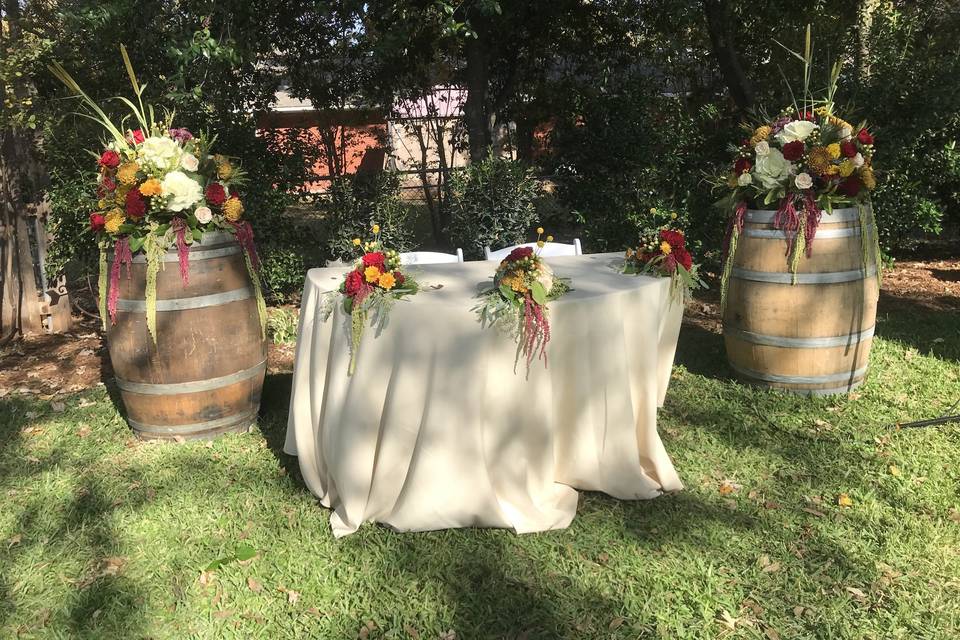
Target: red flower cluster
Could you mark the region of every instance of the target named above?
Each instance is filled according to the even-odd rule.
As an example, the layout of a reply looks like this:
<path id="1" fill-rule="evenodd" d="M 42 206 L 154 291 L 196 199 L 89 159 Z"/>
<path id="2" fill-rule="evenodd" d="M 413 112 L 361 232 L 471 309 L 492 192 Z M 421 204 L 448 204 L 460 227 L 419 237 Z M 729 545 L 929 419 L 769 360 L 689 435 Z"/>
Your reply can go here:
<path id="1" fill-rule="evenodd" d="M 752 166 L 751 161 L 747 158 L 740 157 L 736 160 L 734 168 L 736 175 L 740 175 L 751 170 Z"/>
<path id="2" fill-rule="evenodd" d="M 784 144 L 782 148 L 782 154 L 786 160 L 792 161 L 796 161 L 803 157 L 805 150 L 805 145 L 803 141 L 797 140 Z"/>
<path id="3" fill-rule="evenodd" d="M 843 180 L 837 187 L 837 191 L 845 196 L 852 197 L 856 196 L 864 186 L 861 180 L 856 177 L 852 176 Z"/>
<path id="4" fill-rule="evenodd" d="M 217 207 L 222 206 L 226 200 L 226 193 L 222 184 L 213 181 L 212 183 L 208 184 L 205 191 L 205 198 L 208 204 Z"/>
<path id="5" fill-rule="evenodd" d="M 856 156 L 858 152 L 857 146 L 853 141 L 848 140 L 841 143 L 841 151 L 843 156 L 847 158 L 852 158 Z"/>
<path id="6" fill-rule="evenodd" d="M 105 150 L 99 158 L 99 164 L 104 167 L 111 168 L 115 168 L 119 166 L 120 162 L 120 156 L 116 151 L 110 150 Z"/>
<path id="7" fill-rule="evenodd" d="M 137 219 L 143 217 L 146 212 L 146 202 L 138 189 L 134 188 L 129 191 L 126 196 L 126 200 L 125 204 L 126 212 L 131 218 Z"/>
<path id="8" fill-rule="evenodd" d="M 145 136 L 142 130 L 137 129 L 131 131 L 130 135 L 127 136 L 128 141 L 134 144 L 140 144 L 145 141 Z"/>
<path id="9" fill-rule="evenodd" d="M 367 253 L 363 256 L 362 260 L 364 267 L 375 266 L 379 268 L 382 273 L 384 271 L 385 255 L 381 252 L 373 252 L 371 253 Z"/>
<path id="10" fill-rule="evenodd" d="M 347 274 L 344 285 L 344 290 L 347 295 L 354 298 L 365 286 L 364 279 L 359 270 L 353 270 Z"/>
<path id="11" fill-rule="evenodd" d="M 526 247 L 518 247 L 511 251 L 511 253 L 504 259 L 509 262 L 513 262 L 533 256 L 534 251 L 532 247 L 524 246 Z"/>
<path id="12" fill-rule="evenodd" d="M 679 231 L 666 229 L 660 232 L 660 239 L 666 242 L 670 245 L 671 249 L 670 253 L 666 256 L 664 263 L 667 270 L 672 273 L 675 270 L 678 263 L 688 270 L 692 267 L 692 258 L 685 246 L 685 237 L 683 233 Z"/>
<path id="13" fill-rule="evenodd" d="M 105 215 L 95 212 L 90 214 L 89 219 L 90 229 L 94 232 L 98 232 L 104 229 L 105 221 Z"/>
<path id="14" fill-rule="evenodd" d="M 857 137 L 860 143 L 864 145 L 874 145 L 874 137 L 866 129 L 862 129 L 858 132 Z"/>

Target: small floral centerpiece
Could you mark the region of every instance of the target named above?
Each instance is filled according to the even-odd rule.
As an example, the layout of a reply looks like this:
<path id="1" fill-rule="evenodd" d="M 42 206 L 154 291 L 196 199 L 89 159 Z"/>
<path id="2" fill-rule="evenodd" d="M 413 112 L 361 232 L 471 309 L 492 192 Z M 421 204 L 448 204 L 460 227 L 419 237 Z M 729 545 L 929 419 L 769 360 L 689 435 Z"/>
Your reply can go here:
<path id="1" fill-rule="evenodd" d="M 773 228 L 783 231 L 787 239 L 787 257 L 791 273 L 795 276 L 802 256 L 810 257 L 821 216 L 839 206 L 857 207 L 860 212 L 861 238 L 866 239 L 870 205 L 870 193 L 877 185 L 873 166 L 874 137 L 865 123 L 851 124 L 838 114 L 834 100 L 840 69 L 839 63 L 833 66 L 825 95 L 814 97 L 809 88 L 812 58 L 810 32 L 808 27 L 805 54 L 790 52 L 804 62 L 805 87 L 800 101 L 786 107 L 774 115 L 745 126 L 746 137 L 731 149 L 734 159 L 731 172 L 717 181 L 717 186 L 730 191 L 722 202 L 732 213 L 724 242 L 722 289 L 725 293 L 745 215 L 749 208 L 766 208 L 775 210 Z M 868 247 L 864 243 L 864 265 L 867 260 Z"/>
<path id="2" fill-rule="evenodd" d="M 538 228 L 536 247 L 525 246 L 517 247 L 500 262 L 493 277 L 493 288 L 481 293 L 482 302 L 475 308 L 483 326 L 498 326 L 511 332 L 517 343 L 516 365 L 522 354 L 529 375 L 530 366 L 536 356 L 547 364 L 546 349 L 551 337 L 547 303 L 560 297 L 570 290 L 568 281 L 557 277 L 540 256 L 540 250 L 544 247 L 543 228 Z M 546 242 L 552 241 L 552 236 L 546 236 Z"/>
<path id="3" fill-rule="evenodd" d="M 352 244 L 361 254 L 344 278 L 338 290 L 326 294 L 320 319 L 324 322 L 328 320 L 338 302 L 342 303 L 342 309 L 348 315 L 351 335 L 350 350 L 351 355 L 348 376 L 355 372 L 357 355 L 366 326 L 375 327 L 378 334 L 386 325 L 390 309 L 395 301 L 418 292 L 419 286 L 416 280 L 402 268 L 399 253 L 394 250 L 382 247 L 380 239 L 380 226 L 375 223 L 372 227 L 373 239 L 365 242 L 358 238 L 353 239 Z"/>
<path id="4" fill-rule="evenodd" d="M 227 156 L 211 153 L 214 140 L 203 134 L 193 135 L 188 129 L 173 127 L 173 113 L 157 119 L 153 107 L 141 102 L 145 86 L 138 83 L 125 48 L 121 47 L 122 56 L 135 94 L 136 104 L 125 98 L 116 98 L 130 109 L 137 128 L 126 128 L 128 117 L 116 124 L 98 104 L 85 94 L 68 72 L 57 62 L 50 69 L 82 102 L 87 112 L 81 114 L 100 123 L 110 135 L 101 152 L 92 154 L 97 158 L 97 207 L 89 216 L 89 229 L 97 236 L 100 253 L 99 306 L 104 330 L 108 319 L 116 321 L 121 267 L 125 266 L 129 275 L 133 256 L 142 252 L 146 258 L 146 325 L 155 343 L 156 339 L 157 278 L 165 252 L 176 246 L 181 278 L 185 287 L 189 282 L 189 255 L 191 244 L 202 241 L 205 232 L 222 231 L 235 235 L 242 249 L 260 312 L 261 331 L 265 336 L 266 312 L 258 273 L 259 263 L 250 224 L 242 219 L 245 208 L 238 192 L 246 177 L 239 165 Z M 112 264 L 108 270 L 107 252 L 114 254 Z"/>
<path id="5" fill-rule="evenodd" d="M 662 276 L 671 278 L 671 287 L 674 295 L 684 296 L 687 291 L 705 287 L 705 283 L 698 277 L 698 266 L 693 263 L 693 259 L 686 246 L 686 238 L 682 231 L 665 226 L 659 229 L 646 231 L 642 234 L 637 248 L 627 248 L 622 271 L 627 274 Z"/>

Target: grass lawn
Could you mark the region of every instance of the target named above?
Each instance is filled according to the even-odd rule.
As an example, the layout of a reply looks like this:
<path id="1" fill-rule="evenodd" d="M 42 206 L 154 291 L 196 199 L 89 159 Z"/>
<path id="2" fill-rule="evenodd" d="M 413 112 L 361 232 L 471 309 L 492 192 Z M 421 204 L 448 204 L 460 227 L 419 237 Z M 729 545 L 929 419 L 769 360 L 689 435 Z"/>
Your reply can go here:
<path id="1" fill-rule="evenodd" d="M 652 501 L 623 502 L 598 494 L 583 494 L 578 514 L 569 530 L 521 536 L 501 530 L 458 530 L 402 535 L 371 524 L 341 541 L 331 537 L 327 514 L 300 482 L 296 460 L 282 454 L 290 376 L 268 376 L 259 431 L 206 443 L 163 445 L 136 443 L 104 388 L 45 402 L 6 397 L 0 403 L 0 638 L 455 638 L 958 638 L 960 624 L 960 425 L 900 431 L 889 428 L 895 421 L 940 415 L 960 396 L 960 312 L 910 306 L 886 297 L 882 302 L 869 382 L 850 398 L 809 400 L 745 387 L 730 379 L 719 336 L 694 326 L 685 326 L 660 429 L 687 490 Z M 226 560 L 216 570 L 203 571 L 216 559 Z"/>

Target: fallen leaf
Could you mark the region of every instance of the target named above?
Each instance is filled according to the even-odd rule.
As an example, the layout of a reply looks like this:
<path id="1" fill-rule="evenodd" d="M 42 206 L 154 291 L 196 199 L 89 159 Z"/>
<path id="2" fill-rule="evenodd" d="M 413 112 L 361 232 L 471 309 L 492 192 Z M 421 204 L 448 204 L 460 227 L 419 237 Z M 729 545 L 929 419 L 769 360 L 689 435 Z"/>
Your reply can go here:
<path id="1" fill-rule="evenodd" d="M 807 609 L 803 606 L 796 606 L 793 608 L 793 612 L 796 617 L 802 617 Z"/>
<path id="2" fill-rule="evenodd" d="M 955 522 L 960 523 L 960 510 L 955 507 L 949 510 L 949 519 Z"/>
<path id="3" fill-rule="evenodd" d="M 824 513 L 815 509 L 805 507 L 801 510 L 817 517 L 824 517 L 825 515 Z"/>
<path id="4" fill-rule="evenodd" d="M 250 590 L 256 593 L 260 593 L 262 590 L 262 585 L 257 581 L 251 577 L 247 577 L 247 585 Z"/>
<path id="5" fill-rule="evenodd" d="M 233 615 L 233 611 L 228 609 L 224 609 L 222 610 L 218 610 L 213 613 L 214 618 L 220 619 L 224 619 Z"/>
<path id="6" fill-rule="evenodd" d="M 779 505 L 777 502 L 771 501 L 767 501 L 763 504 L 764 508 L 770 510 L 774 510 L 779 509 Z"/>
<path id="7" fill-rule="evenodd" d="M 734 493 L 743 487 L 741 485 L 727 481 L 724 481 L 720 486 L 718 490 L 721 496 L 725 496 L 730 495 Z"/>
<path id="8" fill-rule="evenodd" d="M 109 557 L 104 560 L 100 575 L 103 576 L 114 576 L 121 570 L 128 560 L 123 557 Z"/>
<path id="9" fill-rule="evenodd" d="M 419 640 L 420 636 L 419 632 L 414 628 L 408 624 L 405 624 L 403 628 L 405 633 L 414 640 Z"/>
<path id="10" fill-rule="evenodd" d="M 185 438 L 183 436 L 179 435 L 175 435 L 173 439 L 174 439 L 174 441 L 178 443 L 182 443 L 186 442 Z"/>
<path id="11" fill-rule="evenodd" d="M 81 399 L 78 405 L 78 408 L 85 408 L 93 406 L 98 403 L 95 402 L 97 401 L 90 401 L 86 399 Z"/>
<path id="12" fill-rule="evenodd" d="M 852 499 L 845 493 L 841 493 L 838 497 L 837 504 L 842 507 L 852 507 L 854 503 Z"/>
<path id="13" fill-rule="evenodd" d="M 202 571 L 198 579 L 199 584 L 205 587 L 209 585 L 213 582 L 214 578 L 214 574 L 209 571 Z"/>
<path id="14" fill-rule="evenodd" d="M 625 622 L 625 618 L 621 617 L 616 617 L 608 624 L 608 629 L 612 631 L 622 626 Z"/>
<path id="15" fill-rule="evenodd" d="M 857 599 L 861 601 L 865 601 L 867 599 L 867 595 L 861 590 L 857 588 L 847 586 L 849 587 L 845 587 L 846 591 L 853 595 Z"/>
<path id="16" fill-rule="evenodd" d="M 739 622 L 740 622 L 740 618 L 732 617 L 727 611 L 723 611 L 717 616 L 717 621 L 723 626 L 731 631 L 735 630 Z"/>
<path id="17" fill-rule="evenodd" d="M 91 433 L 91 429 L 87 426 L 82 426 L 77 432 L 77 436 L 81 438 L 85 438 L 86 437 Z"/>
<path id="18" fill-rule="evenodd" d="M 900 476 L 901 474 L 900 470 L 899 469 L 896 465 L 889 465 L 888 470 L 891 476 Z"/>
<path id="19" fill-rule="evenodd" d="M 609 560 L 609 555 L 605 552 L 601 552 L 597 557 L 596 563 L 606 565 Z"/>
<path id="20" fill-rule="evenodd" d="M 14 546 L 19 544 L 22 540 L 22 534 L 17 534 L 8 539 L 8 549 Z"/>
<path id="21" fill-rule="evenodd" d="M 778 632 L 774 628 L 770 627 L 764 627 L 764 634 L 771 640 L 780 640 L 780 636 Z"/>
<path id="22" fill-rule="evenodd" d="M 54 402 L 50 404 L 54 412 L 60 413 L 65 411 L 66 407 L 65 403 L 61 402 Z"/>

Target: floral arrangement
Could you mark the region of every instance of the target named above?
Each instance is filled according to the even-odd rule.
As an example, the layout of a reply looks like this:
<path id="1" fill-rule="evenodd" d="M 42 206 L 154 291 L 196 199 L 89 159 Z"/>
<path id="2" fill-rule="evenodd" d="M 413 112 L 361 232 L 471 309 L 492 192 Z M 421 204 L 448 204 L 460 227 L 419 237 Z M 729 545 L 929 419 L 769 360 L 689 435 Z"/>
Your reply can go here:
<path id="1" fill-rule="evenodd" d="M 87 112 L 79 114 L 101 123 L 109 135 L 102 151 L 94 154 L 98 164 L 97 207 L 89 216 L 89 229 L 97 235 L 100 252 L 100 311 L 104 330 L 108 318 L 115 323 L 121 267 L 126 266 L 128 277 L 133 256 L 141 252 L 146 256 L 146 310 L 148 330 L 156 344 L 156 283 L 164 254 L 174 245 L 178 253 L 180 275 L 185 286 L 189 283 L 189 254 L 192 243 L 201 241 L 205 232 L 224 231 L 234 234 L 241 246 L 257 300 L 263 336 L 266 328 L 266 309 L 258 276 L 259 262 L 250 224 L 242 219 L 244 208 L 238 188 L 244 184 L 244 173 L 239 165 L 226 156 L 211 153 L 214 140 L 203 134 L 194 135 L 186 129 L 173 127 L 173 115 L 168 113 L 161 119 L 156 119 L 153 107 L 141 102 L 145 86 L 138 83 L 125 48 L 121 46 L 121 52 L 138 104 L 124 98 L 115 98 L 127 106 L 138 127 L 126 128 L 129 115 L 117 125 L 81 88 L 58 62 L 50 69 L 82 102 Z M 113 262 L 108 274 L 107 251 L 113 251 Z"/>
<path id="2" fill-rule="evenodd" d="M 547 367 L 547 356 L 546 349 L 551 337 L 547 303 L 560 297 L 570 290 L 569 284 L 566 280 L 556 277 L 551 268 L 542 259 L 539 254 L 545 243 L 543 239 L 543 227 L 537 229 L 537 250 L 529 246 L 517 247 L 499 264 L 493 277 L 493 288 L 481 293 L 482 301 L 475 309 L 483 326 L 498 326 L 510 331 L 517 342 L 517 352 L 515 367 L 523 355 L 527 376 L 534 358 L 541 358 Z M 552 236 L 546 236 L 546 242 L 553 241 Z"/>
<path id="3" fill-rule="evenodd" d="M 364 243 L 359 237 L 351 241 L 355 249 L 361 250 L 361 254 L 343 280 L 337 291 L 326 293 L 321 314 L 322 322 L 328 320 L 338 299 L 349 319 L 351 333 L 349 375 L 355 372 L 357 355 L 366 326 L 376 327 L 378 334 L 385 327 L 389 312 L 394 302 L 419 291 L 419 285 L 413 277 L 402 269 L 398 252 L 383 247 L 380 240 L 380 225 L 372 224 L 373 239 Z"/>
<path id="4" fill-rule="evenodd" d="M 693 259 L 687 248 L 685 235 L 682 231 L 665 226 L 659 229 L 643 232 L 637 248 L 628 248 L 624 257 L 623 272 L 627 274 L 662 276 L 671 278 L 671 285 L 674 295 L 684 296 L 685 292 L 707 286 L 698 276 L 698 266 L 693 264 Z M 672 218 L 676 219 L 676 214 L 672 214 Z"/>
<path id="5" fill-rule="evenodd" d="M 831 212 L 835 206 L 856 206 L 860 211 L 862 239 L 867 237 L 870 193 L 877 185 L 873 166 L 874 137 L 864 122 L 855 126 L 837 115 L 834 100 L 840 69 L 839 63 L 834 65 L 825 94 L 821 97 L 813 96 L 809 89 L 812 60 L 810 33 L 808 26 L 805 55 L 790 51 L 804 62 L 805 83 L 802 100 L 784 108 L 776 115 L 745 126 L 746 137 L 730 150 L 735 157 L 731 171 L 718 183 L 731 191 L 725 201 L 732 211 L 724 243 L 722 290 L 724 295 L 746 210 L 751 207 L 776 208 L 773 227 L 783 231 L 787 238 L 787 256 L 791 273 L 795 276 L 802 256 L 811 256 L 818 226 L 824 211 Z M 864 244 L 864 264 L 867 259 L 867 248 Z"/>

